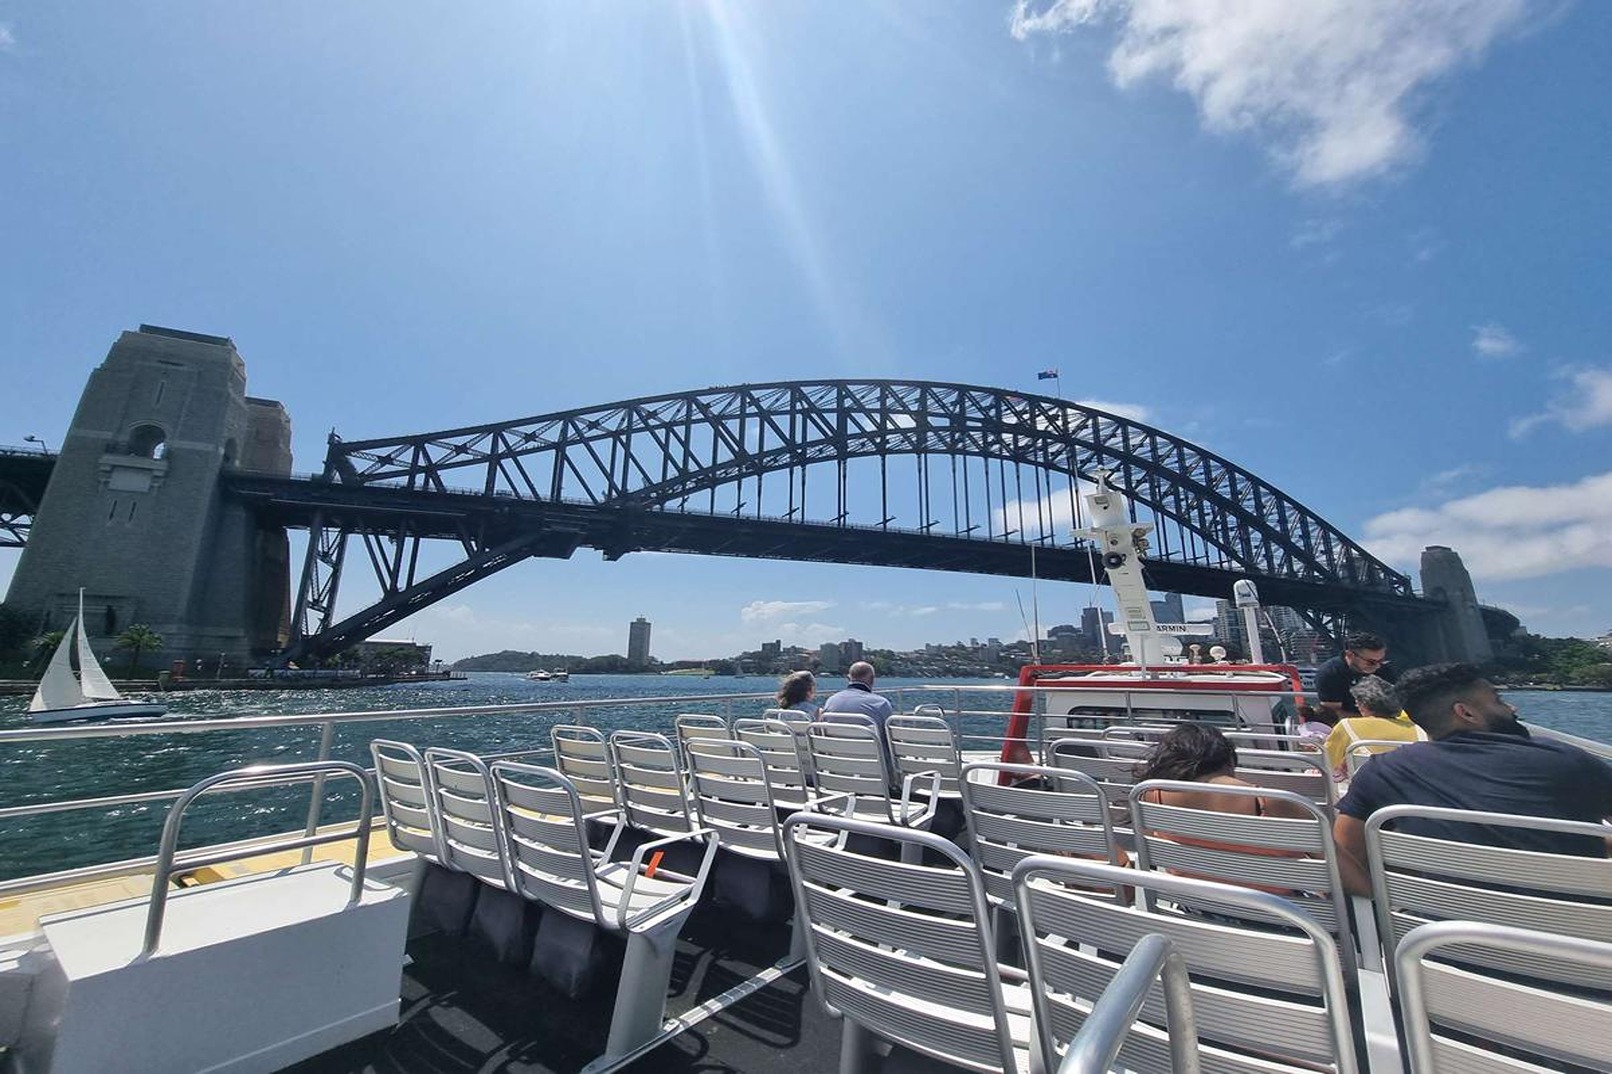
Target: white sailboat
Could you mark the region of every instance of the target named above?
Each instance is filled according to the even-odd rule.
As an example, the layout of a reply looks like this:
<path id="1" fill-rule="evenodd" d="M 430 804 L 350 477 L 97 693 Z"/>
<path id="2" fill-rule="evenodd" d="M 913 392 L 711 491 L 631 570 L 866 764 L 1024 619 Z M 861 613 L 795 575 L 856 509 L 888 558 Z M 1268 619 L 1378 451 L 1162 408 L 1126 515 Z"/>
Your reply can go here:
<path id="1" fill-rule="evenodd" d="M 168 710 L 166 704 L 126 700 L 116 689 L 99 664 L 89 644 L 83 626 L 83 593 L 80 589 L 78 614 L 58 645 L 30 703 L 28 716 L 35 723 L 54 723 L 78 720 L 160 716 Z M 76 646 L 80 672 L 75 676 L 72 667 L 72 650 Z"/>

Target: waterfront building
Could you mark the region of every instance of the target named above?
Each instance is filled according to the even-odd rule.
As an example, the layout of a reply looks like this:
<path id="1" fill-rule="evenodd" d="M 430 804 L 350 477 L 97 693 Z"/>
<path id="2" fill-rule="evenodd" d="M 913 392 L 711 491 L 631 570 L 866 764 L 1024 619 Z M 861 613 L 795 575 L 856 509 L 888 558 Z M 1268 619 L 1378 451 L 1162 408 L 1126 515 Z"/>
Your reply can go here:
<path id="1" fill-rule="evenodd" d="M 1113 622 L 1113 613 L 1094 606 L 1088 606 L 1082 610 L 1081 625 L 1081 632 L 1085 639 L 1086 645 L 1092 650 L 1100 652 L 1113 647 L 1105 645 L 1107 626 Z"/>
<path id="2" fill-rule="evenodd" d="M 821 670 L 825 672 L 840 672 L 847 666 L 839 643 L 827 642 L 819 646 L 818 657 Z"/>
<path id="3" fill-rule="evenodd" d="M 1185 623 L 1183 600 L 1179 593 L 1170 593 L 1160 600 L 1149 601 L 1156 623 Z"/>
<path id="4" fill-rule="evenodd" d="M 648 665 L 650 657 L 650 641 L 652 624 L 646 618 L 639 616 L 629 624 L 629 633 L 627 658 L 630 665 L 641 667 Z"/>

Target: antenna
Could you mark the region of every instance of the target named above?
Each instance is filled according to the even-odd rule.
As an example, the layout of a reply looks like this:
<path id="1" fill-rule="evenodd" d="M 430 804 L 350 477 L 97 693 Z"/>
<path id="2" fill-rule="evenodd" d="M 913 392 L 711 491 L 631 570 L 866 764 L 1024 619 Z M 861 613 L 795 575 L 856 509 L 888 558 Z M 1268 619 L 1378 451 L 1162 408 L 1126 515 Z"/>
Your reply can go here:
<path id="1" fill-rule="evenodd" d="M 1036 662 L 1040 663 L 1038 654 L 1039 638 L 1039 614 L 1037 584 L 1036 557 L 1036 545 L 1032 543 L 1030 547 L 1030 558 L 1032 589 L 1032 614 L 1034 622 L 1034 636 L 1032 651 L 1036 658 Z"/>
<path id="2" fill-rule="evenodd" d="M 1030 625 L 1025 616 L 1021 594 L 1015 588 L 1015 596 L 1023 625 L 1027 634 L 1030 634 L 1030 640 L 1032 663 L 1040 664 L 1038 638 L 1031 631 Z"/>

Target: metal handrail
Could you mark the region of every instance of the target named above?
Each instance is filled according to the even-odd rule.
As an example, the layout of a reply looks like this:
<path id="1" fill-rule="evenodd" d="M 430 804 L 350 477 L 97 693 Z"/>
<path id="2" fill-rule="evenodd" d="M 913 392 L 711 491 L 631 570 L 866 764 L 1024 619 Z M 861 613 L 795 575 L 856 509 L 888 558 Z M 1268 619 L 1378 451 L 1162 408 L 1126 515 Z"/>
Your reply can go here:
<path id="1" fill-rule="evenodd" d="M 185 864 L 188 870 L 253 856 L 354 839 L 356 843 L 349 906 L 361 899 L 365 877 L 373 794 L 368 776 L 361 766 L 341 760 L 277 765 L 252 766 L 213 775 L 188 788 L 169 810 L 163 829 L 156 862 L 141 958 L 154 954 L 160 942 L 183 815 L 193 802 L 210 791 L 243 783 L 253 787 L 311 782 L 322 791 L 324 778 L 331 775 L 352 777 L 361 784 L 361 813 L 352 833 L 341 831 L 280 841 L 246 851 L 233 850 L 187 858 Z"/>
<path id="2" fill-rule="evenodd" d="M 1186 964 L 1173 943 L 1165 934 L 1151 933 L 1139 940 L 1104 990 L 1069 1045 L 1057 1074 L 1108 1074 L 1144 1005 L 1155 978 L 1162 982 L 1173 1074 L 1197 1074 L 1200 1069 L 1195 1016 Z"/>

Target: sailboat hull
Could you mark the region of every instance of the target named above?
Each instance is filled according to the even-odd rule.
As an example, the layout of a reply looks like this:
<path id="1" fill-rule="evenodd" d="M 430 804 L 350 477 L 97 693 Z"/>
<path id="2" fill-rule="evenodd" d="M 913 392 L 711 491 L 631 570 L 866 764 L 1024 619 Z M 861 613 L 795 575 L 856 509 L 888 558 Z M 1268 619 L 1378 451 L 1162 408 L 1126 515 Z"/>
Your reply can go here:
<path id="1" fill-rule="evenodd" d="M 61 723 L 74 721 L 156 717 L 167 713 L 167 706 L 161 703 L 126 701 L 109 701 L 96 703 L 88 703 L 67 708 L 37 710 L 29 712 L 29 720 L 34 723 Z"/>

